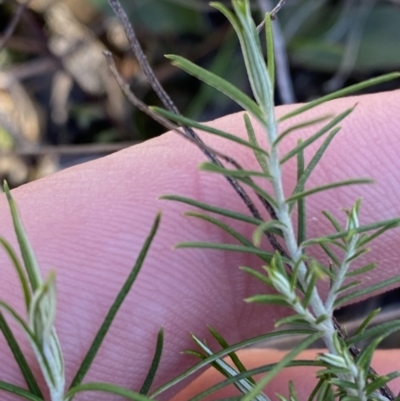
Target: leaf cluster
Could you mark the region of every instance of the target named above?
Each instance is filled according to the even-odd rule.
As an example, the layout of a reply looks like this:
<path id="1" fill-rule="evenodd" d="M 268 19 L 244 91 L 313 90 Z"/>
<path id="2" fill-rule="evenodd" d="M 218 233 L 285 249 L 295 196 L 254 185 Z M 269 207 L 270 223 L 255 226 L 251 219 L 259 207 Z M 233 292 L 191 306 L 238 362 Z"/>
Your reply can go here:
<path id="1" fill-rule="evenodd" d="M 209 134 L 218 136 L 252 150 L 260 170 L 246 170 L 226 156 L 223 160 L 233 168 L 208 162 L 201 165 L 199 169 L 234 179 L 258 197 L 270 218 L 260 218 L 261 212 L 249 218 L 237 212 L 176 195 L 167 195 L 162 198 L 198 207 L 204 212 L 189 212 L 188 216 L 202 219 L 222 229 L 232 237 L 233 243 L 186 242 L 178 244 L 178 248 L 192 247 L 206 249 L 216 249 L 253 254 L 260 258 L 261 271 L 242 266 L 243 271 L 249 273 L 269 287 L 266 293 L 252 296 L 245 301 L 287 306 L 295 313 L 277 321 L 275 326 L 299 324 L 310 327 L 322 336 L 328 348 L 330 357 L 347 361 L 333 371 L 329 365 L 329 357 L 319 359 L 326 367 L 319 376 L 323 382 L 312 395 L 322 400 L 328 393 L 343 399 L 373 399 L 378 397 L 394 398 L 386 385 L 387 380 L 371 375 L 370 357 L 378 344 L 388 332 L 384 327 L 367 329 L 375 312 L 368 316 L 358 330 L 355 338 L 360 338 L 361 333 L 369 333 L 371 341 L 361 352 L 354 345 L 357 341 L 347 338 L 333 316 L 334 309 L 348 302 L 376 291 L 399 281 L 396 277 L 366 288 L 358 288 L 362 282 L 361 276 L 376 267 L 376 263 L 370 263 L 351 269 L 352 264 L 368 253 L 370 242 L 390 229 L 398 226 L 400 222 L 397 218 L 366 225 L 359 224 L 361 200 L 357 201 L 347 213 L 346 225 L 342 227 L 337 219 L 328 211 L 323 211 L 323 215 L 329 220 L 333 228 L 332 234 L 317 238 L 307 238 L 306 202 L 310 195 L 344 186 L 370 184 L 371 180 L 367 178 L 350 179 L 307 188 L 309 178 L 330 144 L 340 130 L 340 123 L 353 111 L 355 106 L 335 116 L 325 116 L 299 124 L 295 123 L 280 133 L 279 125 L 323 103 L 385 81 L 398 78 L 399 74 L 389 74 L 336 92 L 297 108 L 275 121 L 273 100 L 274 76 L 274 61 L 271 19 L 267 13 L 266 20 L 268 66 L 264 64 L 260 41 L 250 12 L 249 1 L 232 1 L 233 12 L 217 2 L 212 4 L 227 17 L 234 28 L 239 39 L 254 100 L 224 79 L 178 56 L 168 56 L 173 64 L 225 94 L 245 109 L 243 125 L 247 132 L 248 140 L 233 138 L 230 133 L 200 125 L 194 121 L 157 108 L 153 111 L 177 123 L 200 129 Z M 281 141 L 301 128 L 317 125 L 321 127 L 305 140 L 299 139 L 297 146 L 282 156 L 279 153 Z M 282 189 L 282 165 L 292 159 L 297 159 L 297 182 L 293 191 L 286 197 Z M 245 237 L 226 222 L 226 218 L 247 222 L 255 227 L 252 240 Z M 259 145 L 252 124 L 254 119 L 263 126 L 270 149 L 265 149 Z M 330 262 L 327 266 L 308 255 L 308 248 L 312 245 L 321 247 Z M 253 389 L 245 389 L 239 378 L 234 384 L 245 394 L 244 399 L 261 396 L 262 385 L 256 384 Z M 237 363 L 232 359 L 237 368 L 235 375 L 230 368 L 214 363 L 215 367 L 224 373 L 229 380 L 243 373 Z M 305 164 L 304 151 L 318 140 L 323 140 L 309 162 Z M 318 294 L 317 285 L 320 280 L 329 280 L 329 295 L 324 299 Z M 272 246 L 273 252 L 260 248 L 261 238 L 265 235 Z M 273 190 L 268 193 L 254 178 L 265 180 Z M 204 352 L 203 359 L 212 352 L 196 338 L 195 341 Z M 391 322 L 389 331 L 398 329 L 398 322 Z M 297 211 L 297 228 L 293 225 L 293 215 Z M 271 379 L 268 375 L 260 383 L 265 384 Z M 338 347 L 338 337 L 346 346 Z M 218 217 L 209 216 L 210 212 Z M 390 378 L 397 377 L 395 372 Z M 213 330 L 213 337 L 218 338 Z"/>
<path id="2" fill-rule="evenodd" d="M 22 398 L 33 401 L 43 401 L 44 397 L 39 387 L 37 379 L 33 373 L 3 313 L 5 313 L 15 321 L 26 335 L 34 351 L 49 390 L 52 401 L 63 400 L 72 400 L 77 393 L 87 391 L 101 391 L 123 396 L 128 399 L 140 401 L 149 400 L 146 396 L 154 379 L 160 361 L 163 345 L 163 329 L 161 328 L 157 337 L 156 347 L 152 363 L 139 392 L 135 392 L 107 383 L 82 383 L 119 309 L 137 277 L 159 226 L 161 216 L 158 214 L 129 275 L 109 310 L 77 372 L 68 390 L 65 389 L 65 380 L 63 356 L 54 325 L 57 306 L 55 282 L 55 272 L 50 272 L 47 279 L 43 282 L 37 260 L 23 225 L 14 200 L 6 183 L 4 185 L 23 262 L 23 264 L 11 246 L 4 238 L 0 238 L 0 244 L 9 256 L 18 276 L 22 290 L 27 313 L 27 321 L 7 302 L 0 300 L 0 329 L 5 338 L 25 380 L 28 390 L 0 380 L 0 390 L 17 395 Z"/>

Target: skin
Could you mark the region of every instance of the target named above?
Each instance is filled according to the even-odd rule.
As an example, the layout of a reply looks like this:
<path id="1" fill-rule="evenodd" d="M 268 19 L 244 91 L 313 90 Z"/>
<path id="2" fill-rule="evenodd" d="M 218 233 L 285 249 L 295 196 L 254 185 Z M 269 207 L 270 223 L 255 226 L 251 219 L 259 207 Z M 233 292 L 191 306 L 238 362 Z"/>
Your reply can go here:
<path id="1" fill-rule="evenodd" d="M 241 265 L 256 267 L 261 265 L 256 258 L 232 253 L 183 249 L 173 250 L 173 245 L 182 240 L 232 241 L 218 229 L 198 220 L 181 215 L 190 208 L 186 205 L 158 199 L 161 194 L 179 194 L 246 213 L 246 209 L 222 177 L 197 171 L 196 166 L 205 159 L 199 150 L 172 132 L 161 137 L 102 159 L 69 169 L 17 189 L 13 192 L 44 276 L 52 269 L 56 269 L 58 294 L 57 328 L 65 357 L 67 384 L 71 380 L 96 331 L 129 272 L 158 211 L 163 210 L 161 226 L 137 281 L 121 309 L 85 381 L 106 381 L 138 390 L 143 382 L 152 357 L 157 332 L 162 325 L 165 329 L 165 349 L 155 385 L 160 385 L 193 364 L 196 360 L 179 352 L 193 346 L 188 333 L 210 340 L 206 325 L 212 325 L 231 343 L 272 330 L 275 320 L 287 314 L 287 310 L 264 305 L 247 305 L 242 298 L 267 291 L 264 286 L 238 269 Z M 338 113 L 358 103 L 356 110 L 342 125 L 342 132 L 337 136 L 310 180 L 308 187 L 351 177 L 371 177 L 377 179 L 376 185 L 340 188 L 310 197 L 308 207 L 309 237 L 329 232 L 329 226 L 321 216 L 320 210 L 328 209 L 337 216 L 343 216 L 340 207 L 350 207 L 358 197 L 363 196 L 362 224 L 399 215 L 398 155 L 400 119 L 399 112 L 400 91 L 385 93 L 338 100 L 307 113 L 309 118 L 328 113 Z M 394 230 L 376 240 L 369 258 L 381 260 L 378 269 L 369 273 L 363 286 L 398 275 L 398 230 Z M 314 382 L 308 369 L 288 369 L 265 390 L 274 399 L 274 392 L 286 393 L 288 379 L 297 382 L 300 398 L 304 399 Z M 1 275 L 0 296 L 24 314 L 16 275 L 3 252 L 0 256 Z M 205 137 L 209 145 L 235 158 L 247 168 L 256 169 L 251 152 L 233 144 L 211 137 Z M 0 379 L 24 386 L 22 378 L 2 338 L 0 338 Z M 163 395 L 162 399 L 182 400 L 202 389 L 217 377 L 209 372 L 179 394 L 180 387 Z M 383 373 L 398 368 L 399 351 L 378 351 L 372 364 L 378 372 Z M 278 351 L 259 350 L 245 352 L 242 356 L 250 367 L 280 358 Z M 243 119 L 240 113 L 214 121 L 213 125 L 244 137 Z M 1 235 L 16 244 L 4 195 L 0 200 Z M 288 163 L 284 168 L 286 192 L 293 187 L 295 172 L 294 163 Z M 23 334 L 17 331 L 17 336 L 33 367 L 37 368 Z M 299 136 L 298 132 L 282 143 L 282 154 L 293 146 Z M 253 228 L 231 221 L 232 226 L 250 237 Z M 119 399 L 99 394 L 84 394 L 75 399 Z M 299 132 L 303 138 L 315 131 L 313 127 Z M 400 381 L 394 381 L 391 387 L 396 394 L 400 389 Z M 9 394 L 1 393 L 2 400 L 15 400 Z M 277 108 L 277 115 L 282 115 L 288 108 Z M 327 290 L 322 285 L 319 289 L 323 297 Z M 256 125 L 260 141 L 263 134 Z"/>

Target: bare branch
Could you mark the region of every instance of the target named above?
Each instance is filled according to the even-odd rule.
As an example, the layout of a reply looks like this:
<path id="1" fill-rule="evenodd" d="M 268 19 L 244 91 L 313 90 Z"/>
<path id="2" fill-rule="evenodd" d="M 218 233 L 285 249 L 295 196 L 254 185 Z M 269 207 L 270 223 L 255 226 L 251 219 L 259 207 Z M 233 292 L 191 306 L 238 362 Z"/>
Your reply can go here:
<path id="1" fill-rule="evenodd" d="M 9 24 L 5 30 L 3 35 L 1 39 L 0 40 L 0 52 L 2 51 L 13 34 L 19 22 L 21 17 L 24 10 L 27 6 L 30 1 L 31 0 L 24 0 L 23 2 L 19 3 L 18 7 L 13 16 L 12 19 Z"/>
<path id="2" fill-rule="evenodd" d="M 126 13 L 118 0 L 109 0 L 110 4 L 121 23 L 127 36 L 129 42 L 142 70 L 148 79 L 151 86 L 168 111 L 180 115 L 179 111 L 170 97 L 166 92 L 158 80 L 148 62 Z M 213 150 L 206 146 L 199 136 L 190 127 L 182 125 L 183 132 L 174 124 L 168 121 L 167 126 L 164 119 L 160 120 L 160 115 L 155 119 L 167 128 L 179 133 L 192 142 L 200 149 L 211 162 L 219 166 L 223 167 L 218 157 L 236 166 L 240 165 L 231 158 Z M 105 54 L 108 60 L 110 67 L 113 66 L 112 72 L 129 100 L 144 113 L 149 114 L 149 110 L 154 116 L 154 113 L 148 107 L 135 96 L 117 71 L 115 64 L 110 53 L 106 52 Z M 252 215 L 259 220 L 263 220 L 262 216 L 249 196 L 237 180 L 231 177 L 224 176 L 244 203 Z M 271 232 L 264 232 L 272 247 L 286 257 L 287 255 L 285 251 Z M 276 219 L 275 211 L 271 205 L 264 199 L 257 195 L 272 218 Z"/>

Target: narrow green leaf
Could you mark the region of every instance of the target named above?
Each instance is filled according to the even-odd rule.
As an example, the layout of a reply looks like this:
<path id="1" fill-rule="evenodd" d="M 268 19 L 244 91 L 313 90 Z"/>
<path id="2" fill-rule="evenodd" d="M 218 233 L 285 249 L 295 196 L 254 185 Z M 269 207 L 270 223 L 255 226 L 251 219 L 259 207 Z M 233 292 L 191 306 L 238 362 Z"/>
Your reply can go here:
<path id="1" fill-rule="evenodd" d="M 316 373 L 316 376 L 319 377 L 327 377 L 327 375 L 337 375 L 350 372 L 346 369 L 343 369 L 343 367 L 334 367 L 332 366 Z M 357 401 L 359 401 L 358 399 Z"/>
<path id="2" fill-rule="evenodd" d="M 253 254 L 263 256 L 272 260 L 273 254 L 271 253 L 254 247 L 250 247 L 241 245 L 219 243 L 199 242 L 181 242 L 174 247 L 179 248 L 189 248 L 210 249 L 214 249 L 219 250 L 239 252 Z"/>
<path id="3" fill-rule="evenodd" d="M 274 37 L 272 23 L 270 13 L 266 13 L 265 18 L 265 29 L 266 45 L 267 63 L 268 71 L 270 79 L 272 89 L 276 88 L 275 87 L 275 60 Z"/>
<path id="4" fill-rule="evenodd" d="M 208 326 L 209 331 L 216 340 L 220 345 L 221 347 L 225 349 L 229 347 L 229 346 L 228 342 L 213 328 L 214 327 Z M 240 373 L 248 371 L 247 370 L 235 352 L 232 352 L 228 354 L 228 355 Z M 255 382 L 253 378 L 248 376 L 248 380 L 253 384 L 255 384 Z"/>
<path id="5" fill-rule="evenodd" d="M 315 287 L 318 276 L 315 274 L 311 274 L 311 278 L 309 279 L 308 286 L 304 295 L 304 298 L 302 303 L 304 307 L 304 308 L 308 308 L 311 298 L 315 290 Z"/>
<path id="6" fill-rule="evenodd" d="M 326 315 L 322 314 L 323 315 L 319 315 L 317 319 L 316 318 L 315 323 L 316 325 L 322 323 L 322 322 L 327 320 L 330 318 Z"/>
<path id="7" fill-rule="evenodd" d="M 166 55 L 167 58 L 171 60 L 172 65 L 176 66 L 181 69 L 225 94 L 246 110 L 248 111 L 261 121 L 264 121 L 258 105 L 247 95 L 232 84 L 211 72 L 197 65 L 182 57 L 175 55 Z"/>
<path id="8" fill-rule="evenodd" d="M 273 305 L 277 305 L 289 307 L 290 306 L 286 300 L 287 299 L 283 296 L 278 294 L 259 294 L 261 295 L 256 295 L 246 298 L 244 301 L 248 303 L 265 303 Z"/>
<path id="9" fill-rule="evenodd" d="M 366 288 L 354 291 L 339 298 L 335 301 L 334 306 L 336 308 L 352 300 L 363 297 L 366 295 L 371 294 L 378 291 L 382 289 L 387 289 L 387 287 L 391 286 L 396 283 L 400 282 L 400 275 L 395 277 L 370 286 Z"/>
<path id="10" fill-rule="evenodd" d="M 3 247 L 10 258 L 14 267 L 16 271 L 21 285 L 24 298 L 24 302 L 27 310 L 29 310 L 29 306 L 31 301 L 31 295 L 28 280 L 21 264 L 16 254 L 10 245 L 4 238 L 0 237 L 0 243 Z"/>
<path id="11" fill-rule="evenodd" d="M 345 380 L 333 378 L 331 378 L 330 381 L 330 383 L 335 385 L 340 388 L 345 389 L 353 389 L 355 390 L 359 387 L 355 383 Z"/>
<path id="12" fill-rule="evenodd" d="M 185 350 L 182 352 L 186 355 L 194 356 L 200 359 L 200 360 L 204 360 L 206 357 L 207 356 L 197 351 L 192 350 L 188 349 L 186 350 Z"/>
<path id="13" fill-rule="evenodd" d="M 249 3 L 245 2 L 231 2 L 236 15 L 234 15 L 225 7 L 213 2 L 213 6 L 225 15 L 231 23 L 235 30 L 239 39 L 248 77 L 253 94 L 257 102 L 260 106 L 262 116 L 269 119 L 272 117 L 273 101 L 273 92 L 268 71 L 264 59 L 261 49 L 261 45 L 254 21 L 251 14 Z"/>
<path id="14" fill-rule="evenodd" d="M 313 171 L 321 159 L 325 151 L 339 130 L 340 129 L 335 129 L 330 132 L 321 145 L 305 169 L 303 168 L 301 176 L 298 175 L 296 187 L 293 189 L 292 195 L 296 194 L 296 193 L 304 191 L 305 184 Z M 291 204 L 294 206 L 295 203 Z M 298 154 L 302 153 L 302 151 Z M 304 154 L 303 157 L 304 160 Z"/>
<path id="15" fill-rule="evenodd" d="M 218 214 L 224 216 L 232 218 L 236 220 L 246 222 L 251 224 L 258 225 L 262 223 L 263 221 L 250 216 L 245 215 L 238 212 L 233 211 L 226 209 L 214 206 L 188 198 L 176 195 L 163 195 L 159 199 L 170 200 L 180 202 L 188 205 L 197 207 L 203 210 Z"/>
<path id="16" fill-rule="evenodd" d="M 233 12 L 228 8 L 226 6 L 219 2 L 210 2 L 209 5 L 214 8 L 221 12 L 229 21 L 236 31 L 241 28 L 240 27 L 239 22 L 237 18 Z"/>
<path id="17" fill-rule="evenodd" d="M 358 250 L 354 255 L 346 259 L 346 263 L 348 263 L 352 262 L 369 252 L 370 252 L 370 249 L 363 248 L 363 249 Z"/>
<path id="18" fill-rule="evenodd" d="M 2 390 L 6 392 L 17 396 L 30 401 L 44 401 L 43 397 L 36 395 L 31 392 L 14 385 L 0 380 L 0 390 Z"/>
<path id="19" fill-rule="evenodd" d="M 196 121 L 186 117 L 168 111 L 164 109 L 159 107 L 151 106 L 150 109 L 156 113 L 173 121 L 179 122 L 183 125 L 189 126 L 203 131 L 223 138 L 239 144 L 249 148 L 263 155 L 268 156 L 268 152 L 261 148 L 255 144 L 229 133 L 212 127 L 212 126 L 206 124 L 202 124 Z"/>
<path id="20" fill-rule="evenodd" d="M 70 388 L 65 396 L 66 400 L 70 399 L 78 393 L 87 392 L 101 392 L 108 393 L 121 396 L 127 399 L 135 401 L 155 401 L 150 398 L 142 394 L 134 392 L 125 388 L 121 387 L 112 384 L 106 383 L 95 382 L 91 383 L 87 383 L 74 386 Z"/>
<path id="21" fill-rule="evenodd" d="M 140 394 L 147 395 L 153 382 L 160 363 L 163 348 L 164 338 L 164 330 L 165 329 L 161 328 L 158 333 L 157 338 L 156 347 L 155 351 L 151 365 L 144 382 L 139 392 Z"/>
<path id="22" fill-rule="evenodd" d="M 221 221 L 217 219 L 199 212 L 186 212 L 185 215 L 186 216 L 198 218 L 208 222 L 220 228 L 229 234 L 234 238 L 244 245 L 252 247 L 250 246 L 254 245 L 245 237 L 237 231 L 233 229 L 229 226 Z"/>
<path id="23" fill-rule="evenodd" d="M 195 217 L 206 221 L 220 228 L 229 234 L 236 239 L 242 244 L 249 247 L 253 247 L 253 243 L 243 236 L 238 232 L 226 224 L 219 220 L 201 213 L 193 212 L 186 212 L 185 215 L 191 217 Z M 266 258 L 261 255 L 257 255 L 267 264 L 270 258 Z"/>
<path id="24" fill-rule="evenodd" d="M 270 267 L 279 272 L 284 276 L 285 276 L 288 281 L 289 279 L 288 274 L 281 255 L 277 250 L 274 254 L 274 256 Z"/>
<path id="25" fill-rule="evenodd" d="M 308 324 L 308 323 L 304 318 L 303 316 L 296 314 L 294 315 L 289 316 L 276 320 L 278 321 L 275 321 L 274 327 L 277 328 L 283 325 L 290 324 Z"/>
<path id="26" fill-rule="evenodd" d="M 273 197 L 262 188 L 253 181 L 252 180 L 247 178 L 237 177 L 237 181 L 242 182 L 250 188 L 254 190 L 254 192 L 261 196 L 263 199 L 267 201 L 272 208 L 276 209 L 277 207 L 276 201 L 273 198 Z"/>
<path id="27" fill-rule="evenodd" d="M 371 312 L 368 315 L 358 327 L 354 334 L 355 335 L 362 333 L 368 326 L 373 318 L 380 313 L 381 309 L 382 308 L 377 308 L 379 309 L 375 309 Z"/>
<path id="28" fill-rule="evenodd" d="M 274 233 L 279 232 L 281 236 L 281 232 L 280 230 L 285 228 L 284 224 L 278 221 L 279 220 L 272 220 L 274 219 L 261 223 L 255 230 L 254 230 L 252 239 L 253 243 L 256 247 L 260 246 L 261 241 L 264 234 L 264 232 L 269 231 Z"/>
<path id="29" fill-rule="evenodd" d="M 336 292 L 336 294 L 338 294 L 348 290 L 361 284 L 362 282 L 361 280 L 357 280 L 346 284 L 339 288 Z"/>
<path id="30" fill-rule="evenodd" d="M 210 62 L 206 61 L 206 68 L 219 76 L 224 76 L 230 68 L 232 60 L 236 58 L 237 48 L 237 39 L 233 31 L 229 30 L 224 36 L 220 46 L 216 50 L 216 54 L 211 58 Z M 184 110 L 183 114 L 192 118 L 201 118 L 205 109 L 211 105 L 219 107 L 222 100 L 220 94 L 216 94 L 214 89 L 205 83 L 201 83 L 201 84 L 192 95 L 193 95 Z"/>
<path id="31" fill-rule="evenodd" d="M 277 374 L 285 367 L 301 352 L 307 348 L 323 335 L 320 333 L 316 333 L 311 335 L 297 345 L 281 359 L 279 363 L 275 364 L 274 368 L 269 371 L 267 375 L 266 375 L 260 380 L 258 382 L 252 391 L 245 395 L 242 399 L 242 401 L 250 401 L 262 391 L 262 390 L 271 380 Z"/>
<path id="32" fill-rule="evenodd" d="M 325 379 L 324 379 L 321 387 L 321 391 L 318 394 L 318 396 L 317 401 L 336 401 L 336 395 L 333 390 L 332 387 L 329 382 Z"/>
<path id="33" fill-rule="evenodd" d="M 383 227 L 372 234 L 368 236 L 361 238 L 360 239 L 357 243 L 357 247 L 359 247 L 363 246 L 372 241 L 381 235 L 385 232 L 397 226 L 396 222 L 395 224 L 390 224 L 386 226 Z"/>
<path id="34" fill-rule="evenodd" d="M 324 210 L 323 212 L 322 210 L 322 214 L 329 220 L 333 227 L 334 227 L 335 231 L 340 232 L 342 231 L 342 226 L 341 228 L 340 224 L 336 218 L 329 212 Z"/>
<path id="35" fill-rule="evenodd" d="M 313 401 L 317 395 L 320 391 L 324 391 L 324 387 L 323 386 L 328 384 L 322 379 L 319 379 L 318 383 L 316 385 L 310 395 L 307 401 Z"/>
<path id="36" fill-rule="evenodd" d="M 378 377 L 366 386 L 366 391 L 369 395 L 378 390 L 388 383 L 390 381 L 400 376 L 400 371 L 395 371 L 383 376 Z M 398 400 L 397 396 L 393 401 L 394 401 Z"/>
<path id="37" fill-rule="evenodd" d="M 19 245 L 21 253 L 25 266 L 26 271 L 27 273 L 33 293 L 41 283 L 40 271 L 36 257 L 29 240 L 22 222 L 15 202 L 10 192 L 7 182 L 4 181 L 3 187 L 7 198 L 13 222 L 15 232 Z"/>
<path id="38" fill-rule="evenodd" d="M 362 370 L 367 371 L 369 370 L 372 358 L 372 357 L 378 346 L 381 342 L 381 341 L 387 336 L 383 335 L 371 341 L 367 346 L 362 349 L 356 359 L 356 363 Z M 377 388 L 381 387 L 380 384 Z"/>
<path id="39" fill-rule="evenodd" d="M 400 330 L 400 318 L 395 320 L 391 321 L 379 324 L 379 325 L 368 328 L 356 335 L 351 336 L 351 338 L 346 339 L 346 345 L 349 346 L 367 340 L 369 340 L 378 336 L 387 335 Z"/>
<path id="40" fill-rule="evenodd" d="M 321 243 L 319 244 L 324 251 L 330 259 L 330 260 L 337 268 L 341 264 L 339 260 L 326 243 Z"/>
<path id="41" fill-rule="evenodd" d="M 306 240 L 306 204 L 304 198 L 300 198 L 297 202 L 297 244 L 299 245 Z M 300 180 L 304 173 L 305 166 L 304 155 L 304 151 L 301 149 L 297 155 L 297 183 L 296 187 L 300 193 L 304 191 L 304 184 Z M 299 139 L 298 144 L 301 145 L 303 139 Z"/>
<path id="42" fill-rule="evenodd" d="M 129 275 L 108 312 L 93 341 L 76 374 L 70 386 L 70 391 L 81 383 L 83 379 L 90 367 L 107 333 L 121 305 L 125 299 L 137 277 L 142 266 L 145 258 L 152 242 L 158 229 L 161 217 L 162 215 L 158 214 L 138 256 L 135 264 Z"/>
<path id="43" fill-rule="evenodd" d="M 18 365 L 24 378 L 27 385 L 30 391 L 33 395 L 43 399 L 43 396 L 35 378 L 28 364 L 26 359 L 2 313 L 0 311 L 0 328 L 14 357 L 14 358 Z M 1 389 L 1 383 L 0 386 Z"/>
<path id="44" fill-rule="evenodd" d="M 244 394 L 251 390 L 254 386 L 253 381 L 250 381 L 248 376 L 244 379 L 236 379 L 241 373 L 232 367 L 222 359 L 218 359 L 212 363 L 212 366 L 223 375 L 229 378 L 233 377 L 236 378 L 234 385 L 238 390 Z M 206 355 L 210 356 L 214 354 L 211 349 L 207 347 L 207 345 L 199 340 L 196 336 L 192 335 L 192 338 L 198 347 L 199 346 Z M 254 401 L 270 401 L 268 397 L 263 395 Z M 243 373 L 247 374 L 247 370 L 245 369 Z"/>
<path id="45" fill-rule="evenodd" d="M 274 288 L 271 281 L 266 275 L 261 273 L 254 269 L 244 266 L 240 266 L 239 268 L 243 271 L 251 275 L 272 288 Z"/>
<path id="46" fill-rule="evenodd" d="M 258 374 L 269 372 L 277 365 L 275 364 L 269 364 L 253 369 L 248 370 L 247 372 L 241 373 L 234 377 L 225 380 L 211 387 L 187 401 L 198 401 L 204 399 L 210 399 L 209 395 L 213 393 L 238 381 L 246 378 L 250 375 L 254 376 Z M 321 364 L 315 361 L 303 360 L 294 360 L 287 363 L 284 367 L 302 367 L 306 366 L 321 367 Z M 253 401 L 257 401 L 260 399 L 256 396 Z M 226 400 L 224 399 L 219 399 L 219 401 Z M 243 396 L 241 396 L 240 399 L 241 400 Z"/>
<path id="47" fill-rule="evenodd" d="M 220 359 L 228 355 L 230 352 L 239 350 L 250 346 L 254 347 L 267 341 L 272 339 L 294 335 L 310 335 L 315 333 L 315 330 L 309 329 L 297 329 L 295 330 L 291 329 L 287 330 L 281 330 L 268 333 L 248 339 L 232 345 L 229 347 L 213 354 L 213 355 L 206 358 L 190 368 L 180 375 L 176 377 L 169 382 L 164 384 L 160 387 L 150 394 L 151 398 L 155 398 L 181 381 L 186 379 L 195 373 L 201 370 L 215 360 Z M 314 365 L 321 366 L 321 364 L 313 361 Z M 298 363 L 300 361 L 293 361 L 294 363 Z"/>
<path id="48" fill-rule="evenodd" d="M 236 180 L 243 183 L 252 189 L 265 200 L 273 207 L 276 208 L 276 203 L 270 194 L 269 194 L 262 188 L 253 181 L 249 176 L 258 176 L 264 178 L 270 178 L 269 176 L 265 176 L 264 173 L 251 171 L 248 171 L 249 174 L 245 174 L 248 172 L 245 170 L 229 170 L 222 167 L 222 168 L 212 163 L 205 162 L 200 165 L 200 169 L 208 172 L 222 174 L 226 176 L 230 176 L 235 177 Z"/>
<path id="49" fill-rule="evenodd" d="M 357 269 L 355 269 L 346 273 L 346 277 L 353 277 L 360 274 L 365 274 L 365 273 L 374 269 L 377 267 L 377 263 L 371 263 Z"/>
<path id="50" fill-rule="evenodd" d="M 238 232 L 226 224 L 219 220 L 201 213 L 195 212 L 186 212 L 185 215 L 186 216 L 199 218 L 208 222 L 222 229 L 236 239 L 242 244 L 249 247 L 254 247 L 253 243 L 243 236 Z M 270 231 L 276 234 L 281 234 L 277 230 L 271 229 Z M 266 262 L 268 262 L 270 258 L 263 259 L 262 255 L 257 255 Z"/>
<path id="51" fill-rule="evenodd" d="M 285 155 L 284 155 L 280 161 L 281 164 L 283 164 L 298 153 L 301 150 L 306 148 L 322 136 L 328 132 L 332 130 L 337 130 L 336 132 L 341 128 L 336 125 L 347 117 L 354 109 L 354 107 L 348 109 L 341 113 L 329 122 L 323 127 L 319 130 L 313 135 L 303 141 L 301 145 L 298 145 L 290 151 Z"/>
<path id="52" fill-rule="evenodd" d="M 353 185 L 371 184 L 375 181 L 367 178 L 360 178 L 358 179 L 352 179 L 344 180 L 323 185 L 306 190 L 302 192 L 297 193 L 293 195 L 286 200 L 287 204 L 297 200 L 314 194 L 320 192 L 332 189 L 339 187 Z"/>
<path id="53" fill-rule="evenodd" d="M 1 300 L 0 301 L 0 308 L 3 308 L 19 325 L 31 341 L 36 342 L 36 340 L 34 334 L 22 317 L 17 313 L 15 309 L 5 302 Z"/>
<path id="54" fill-rule="evenodd" d="M 31 344 L 38 356 L 42 360 L 44 364 L 47 369 L 49 368 L 47 361 L 42 351 L 41 345 L 38 341 L 37 338 L 30 328 L 24 320 L 16 311 L 16 310 L 9 305 L 5 302 L 0 300 L 0 308 L 4 309 L 14 320 L 21 328 L 29 340 Z"/>
<path id="55" fill-rule="evenodd" d="M 269 155 L 267 151 L 261 152 L 257 149 L 261 149 L 258 143 L 256 135 L 252 124 L 250 118 L 247 113 L 244 113 L 243 116 L 248 137 L 250 142 L 254 147 L 254 154 L 262 170 L 267 177 L 270 176 L 267 162 L 266 160 Z"/>
<path id="56" fill-rule="evenodd" d="M 42 284 L 38 288 L 33 296 L 29 312 L 29 324 L 41 344 L 46 343 L 46 338 L 50 337 L 52 332 L 54 331 L 54 327 L 56 311 L 56 302 L 55 275 L 54 271 L 51 271 L 48 276 L 47 280 Z"/>
<path id="57" fill-rule="evenodd" d="M 35 352 L 43 375 L 51 394 L 52 393 L 60 394 L 64 391 L 65 383 L 64 361 L 61 349 L 54 325 L 55 321 L 57 304 L 55 282 L 55 272 L 53 271 L 48 274 L 47 279 L 38 287 L 33 296 L 29 311 L 29 324 L 34 334 L 35 340 L 34 346 L 38 343 L 38 348 Z"/>
<path id="58" fill-rule="evenodd" d="M 295 388 L 294 384 L 292 380 L 290 380 L 289 383 L 289 387 L 290 401 L 299 401 L 299 397 Z"/>
<path id="59" fill-rule="evenodd" d="M 304 247 L 309 246 L 314 244 L 318 244 L 326 242 L 330 242 L 330 244 L 334 240 L 346 237 L 351 231 L 355 233 L 361 233 L 377 229 L 381 227 L 389 224 L 393 224 L 393 227 L 398 227 L 400 223 L 400 219 L 396 218 L 398 219 L 393 219 L 381 221 L 376 222 L 358 227 L 351 230 L 346 230 L 338 232 L 337 233 L 309 240 L 303 242 L 302 246 Z"/>
<path id="60" fill-rule="evenodd" d="M 272 146 L 277 146 L 278 142 L 279 143 L 291 133 L 296 132 L 301 129 L 326 121 L 326 120 L 334 118 L 334 115 L 330 114 L 328 115 L 324 115 L 324 116 L 309 120 L 307 120 L 304 122 L 296 124 L 288 128 L 281 133 L 274 142 Z"/>
<path id="61" fill-rule="evenodd" d="M 214 163 L 208 162 L 202 162 L 199 167 L 200 170 L 215 173 L 223 174 L 223 175 L 237 178 L 258 177 L 270 179 L 270 176 L 266 176 L 264 172 L 248 170 L 237 170 L 227 169 L 223 167 L 215 165 Z"/>
<path id="62" fill-rule="evenodd" d="M 306 111 L 330 100 L 349 95 L 358 91 L 360 91 L 372 86 L 378 85 L 385 82 L 400 78 L 400 73 L 395 72 L 383 75 L 379 77 L 370 79 L 358 84 L 352 85 L 346 88 L 337 91 L 317 99 L 306 104 L 282 116 L 279 120 L 281 122 L 285 120 L 300 114 Z"/>

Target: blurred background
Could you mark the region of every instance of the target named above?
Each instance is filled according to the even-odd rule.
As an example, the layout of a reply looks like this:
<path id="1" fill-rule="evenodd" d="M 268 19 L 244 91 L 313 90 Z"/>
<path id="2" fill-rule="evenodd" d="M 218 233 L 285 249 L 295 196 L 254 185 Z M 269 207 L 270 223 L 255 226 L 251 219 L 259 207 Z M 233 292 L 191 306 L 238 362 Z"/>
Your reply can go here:
<path id="1" fill-rule="evenodd" d="M 125 99 L 109 71 L 102 51 L 108 49 L 113 53 L 120 72 L 140 99 L 151 105 L 160 105 L 140 70 L 122 29 L 106 0 L 2 0 L 0 8 L 0 180 L 7 179 L 12 188 L 73 165 L 94 159 L 161 134 L 165 129 L 133 108 Z M 274 23 L 277 69 L 276 104 L 303 102 L 383 73 L 400 70 L 400 0 L 287 0 Z M 222 95 L 171 66 L 163 54 L 173 53 L 181 55 L 224 77 L 245 91 L 249 89 L 237 40 L 225 18 L 208 5 L 208 0 L 121 0 L 156 75 L 184 115 L 204 121 L 237 111 L 238 106 Z M 347 319 L 384 303 L 391 319 L 398 314 L 396 304 L 397 290 L 366 303 L 339 311 L 341 319 Z M 270 11 L 277 3 L 271 0 L 252 0 L 255 19 L 261 21 L 264 12 Z M 391 82 L 369 91 L 393 90 L 399 87 L 399 82 Z M 393 336 L 386 346 L 399 346 Z M 231 1 L 219 0 L 229 8 Z"/>

